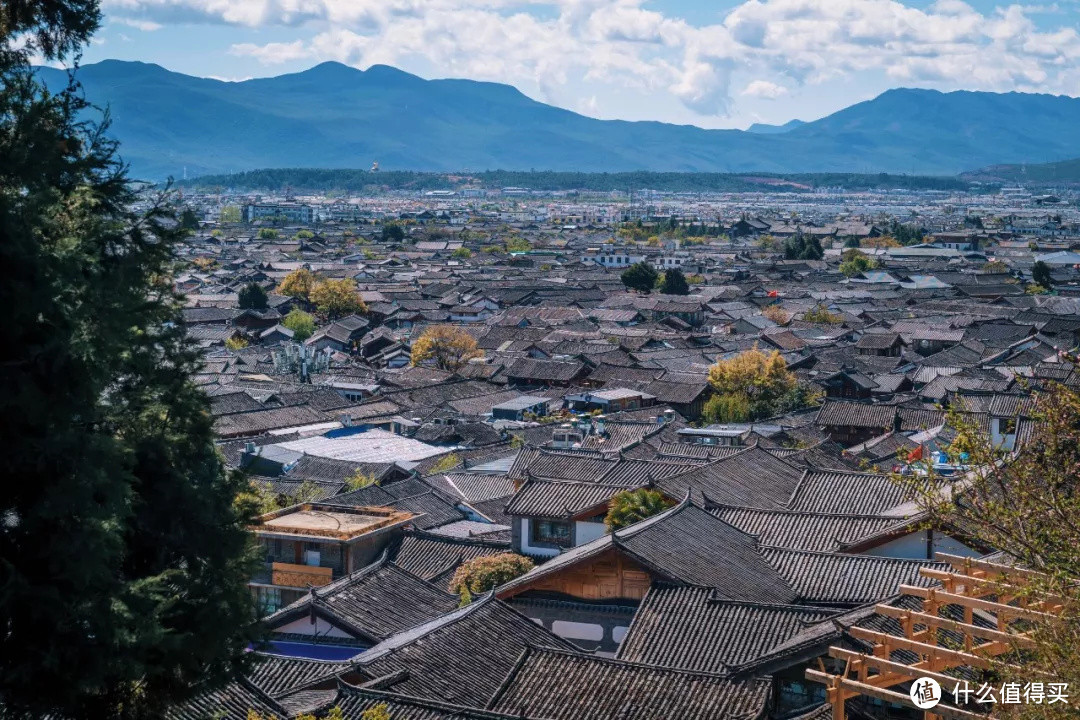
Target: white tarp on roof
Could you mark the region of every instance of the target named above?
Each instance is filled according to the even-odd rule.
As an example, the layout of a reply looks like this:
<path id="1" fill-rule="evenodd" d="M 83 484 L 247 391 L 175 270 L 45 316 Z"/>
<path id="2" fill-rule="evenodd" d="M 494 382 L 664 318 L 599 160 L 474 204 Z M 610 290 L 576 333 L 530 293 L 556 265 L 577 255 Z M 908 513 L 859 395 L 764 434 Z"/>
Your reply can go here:
<path id="1" fill-rule="evenodd" d="M 435 446 L 379 429 L 370 429 L 365 431 L 336 437 L 316 436 L 277 444 L 281 447 L 313 456 L 364 463 L 377 463 L 401 461 L 416 461 L 448 452 L 451 448 Z"/>

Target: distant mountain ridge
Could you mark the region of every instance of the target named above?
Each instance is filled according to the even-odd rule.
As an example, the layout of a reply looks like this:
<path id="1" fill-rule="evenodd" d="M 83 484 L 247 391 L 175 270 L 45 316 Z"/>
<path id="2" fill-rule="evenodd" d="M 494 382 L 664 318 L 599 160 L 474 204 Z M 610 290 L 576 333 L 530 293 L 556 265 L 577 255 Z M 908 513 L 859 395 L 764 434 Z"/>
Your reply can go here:
<path id="1" fill-rule="evenodd" d="M 951 175 L 974 167 L 1073 158 L 1080 143 L 1080 99 L 1062 96 L 898 89 L 782 132 L 715 130 L 653 122 L 598 120 L 535 101 L 509 85 L 458 79 L 428 80 L 379 64 L 363 71 L 337 63 L 323 63 L 303 72 L 233 83 L 189 76 L 149 64 L 110 60 L 82 67 L 78 73 L 89 101 L 111 107 L 113 133 L 122 143 L 122 154 L 138 178 L 156 179 L 272 167 L 366 167 L 377 160 L 383 168 L 442 171 L 521 170 L 728 172 L 883 172 Z M 40 75 L 53 87 L 65 81 L 64 71 L 39 67 Z"/>
<path id="2" fill-rule="evenodd" d="M 973 181 L 1011 183 L 1028 185 L 1053 186 L 1080 186 L 1080 157 L 1051 163 L 1031 164 L 1015 164 L 995 165 L 963 173 L 961 177 Z"/>
<path id="3" fill-rule="evenodd" d="M 784 124 L 778 125 L 759 123 L 754 123 L 747 128 L 747 132 L 762 134 L 781 134 L 806 124 L 806 122 L 798 119 L 793 119 Z"/>

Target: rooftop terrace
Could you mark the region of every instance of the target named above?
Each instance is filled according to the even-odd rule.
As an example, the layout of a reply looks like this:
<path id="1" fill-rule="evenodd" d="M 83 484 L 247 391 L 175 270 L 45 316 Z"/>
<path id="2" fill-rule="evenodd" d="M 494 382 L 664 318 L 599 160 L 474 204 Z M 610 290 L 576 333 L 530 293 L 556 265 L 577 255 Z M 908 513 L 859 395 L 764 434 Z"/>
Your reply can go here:
<path id="1" fill-rule="evenodd" d="M 346 507 L 313 503 L 306 503 L 260 516 L 260 523 L 252 528 L 256 533 L 265 533 L 322 537 L 343 540 L 350 540 L 386 528 L 401 525 L 414 518 L 416 514 L 382 507 Z"/>

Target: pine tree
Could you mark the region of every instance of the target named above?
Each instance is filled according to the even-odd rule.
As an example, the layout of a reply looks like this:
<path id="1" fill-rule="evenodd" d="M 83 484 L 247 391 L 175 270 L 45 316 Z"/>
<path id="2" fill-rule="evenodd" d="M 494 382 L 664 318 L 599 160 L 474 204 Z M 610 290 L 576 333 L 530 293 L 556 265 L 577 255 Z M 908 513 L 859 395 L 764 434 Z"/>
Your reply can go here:
<path id="1" fill-rule="evenodd" d="M 238 303 L 240 308 L 245 309 L 266 309 L 268 306 L 268 297 L 266 291 L 257 283 L 253 282 L 244 286 L 238 294 Z"/>
<path id="2" fill-rule="evenodd" d="M 677 268 L 673 268 L 664 272 L 664 278 L 659 291 L 664 294 L 677 295 L 685 295 L 689 294 L 689 287 L 685 275 Z"/>
<path id="3" fill-rule="evenodd" d="M 639 262 L 632 265 L 623 272 L 621 276 L 622 283 L 629 289 L 634 289 L 648 294 L 654 287 L 658 278 L 658 273 L 652 266 L 645 262 Z"/>
<path id="4" fill-rule="evenodd" d="M 389 223 L 383 225 L 381 231 L 381 240 L 385 243 L 399 243 L 403 241 L 406 235 L 404 230 L 398 223 Z"/>
<path id="5" fill-rule="evenodd" d="M 1053 283 L 1049 266 L 1042 260 L 1034 262 L 1032 269 L 1032 280 L 1035 284 L 1048 289 L 1052 287 Z"/>
<path id="6" fill-rule="evenodd" d="M 75 84 L 55 95 L 41 87 L 28 63 L 32 54 L 51 60 L 72 56 L 96 28 L 100 17 L 97 0 L 44 1 L 0 13 L 0 297 L 5 307 L 5 342 L 0 352 L 0 434 L 5 440 L 5 487 L 0 499 L 0 698 L 5 717 L 136 717 L 188 693 L 195 682 L 223 678 L 240 663 L 251 636 L 252 602 L 245 583 L 252 569 L 247 523 L 253 508 L 236 501 L 244 480 L 226 471 L 216 450 L 207 400 L 191 381 L 198 355 L 186 340 L 169 270 L 177 263 L 173 247 L 186 234 L 168 197 L 161 198 L 146 212 L 132 211 L 136 198 L 104 127 L 83 119 L 89 111 Z"/>

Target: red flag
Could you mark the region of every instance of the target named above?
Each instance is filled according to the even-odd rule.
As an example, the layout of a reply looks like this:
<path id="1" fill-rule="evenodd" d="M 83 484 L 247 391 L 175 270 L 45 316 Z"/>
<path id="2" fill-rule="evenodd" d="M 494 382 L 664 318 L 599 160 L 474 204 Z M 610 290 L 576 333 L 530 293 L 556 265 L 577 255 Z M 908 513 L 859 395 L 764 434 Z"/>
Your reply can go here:
<path id="1" fill-rule="evenodd" d="M 908 458 L 908 462 L 914 462 L 923 459 L 923 447 L 920 443 L 920 445 L 909 453 Z"/>
<path id="2" fill-rule="evenodd" d="M 769 291 L 768 292 L 768 297 L 773 298 L 778 297 L 778 291 L 776 290 L 771 290 Z"/>

